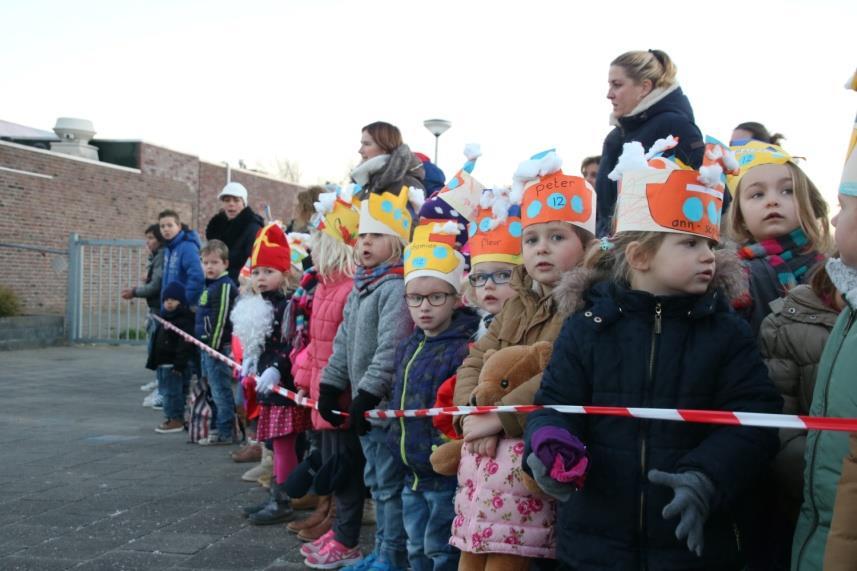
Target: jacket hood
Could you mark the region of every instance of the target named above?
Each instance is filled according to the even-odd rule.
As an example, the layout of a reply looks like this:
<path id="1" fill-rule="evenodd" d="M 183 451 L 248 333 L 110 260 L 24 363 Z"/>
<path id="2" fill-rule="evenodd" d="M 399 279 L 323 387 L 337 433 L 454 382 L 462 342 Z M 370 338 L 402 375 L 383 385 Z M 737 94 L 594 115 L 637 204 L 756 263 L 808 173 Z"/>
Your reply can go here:
<path id="1" fill-rule="evenodd" d="M 197 233 L 189 228 L 186 224 L 182 224 L 182 229 L 174 238 L 165 243 L 166 245 L 172 248 L 183 242 L 190 242 L 196 245 L 197 248 L 201 247 L 201 241 Z"/>
<path id="2" fill-rule="evenodd" d="M 611 124 L 618 125 L 627 130 L 632 130 L 641 124 L 660 114 L 670 112 L 677 113 L 686 117 L 691 123 L 695 122 L 694 115 L 689 99 L 683 93 L 682 89 L 677 83 L 669 87 L 655 89 L 641 101 L 633 111 L 624 117 L 616 118 L 611 117 Z"/>
<path id="3" fill-rule="evenodd" d="M 602 270 L 578 267 L 564 274 L 559 284 L 552 292 L 559 315 L 565 318 L 582 309 L 587 304 L 588 294 L 592 287 L 601 282 L 607 282 L 611 279 L 609 274 Z M 709 293 L 716 290 L 721 291 L 724 298 L 729 301 L 742 298 L 748 295 L 748 278 L 735 251 L 726 249 L 715 251 L 715 274 L 709 289 Z"/>

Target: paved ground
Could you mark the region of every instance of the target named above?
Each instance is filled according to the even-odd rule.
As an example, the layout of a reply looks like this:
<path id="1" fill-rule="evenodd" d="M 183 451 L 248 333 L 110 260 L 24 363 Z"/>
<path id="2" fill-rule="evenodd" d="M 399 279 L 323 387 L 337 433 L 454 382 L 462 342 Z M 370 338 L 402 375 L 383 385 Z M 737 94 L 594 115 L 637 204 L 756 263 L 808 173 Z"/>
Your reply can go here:
<path id="1" fill-rule="evenodd" d="M 144 395 L 138 387 L 153 376 L 142 367 L 145 357 L 143 348 L 103 347 L 64 347 L 0 353 L 0 570 L 24 570 L 251 569 L 268 570 L 304 569 L 298 550 L 300 542 L 282 526 L 259 528 L 247 525 L 239 511 L 241 506 L 257 503 L 266 496 L 262 488 L 239 480 L 248 464 L 234 464 L 227 456 L 232 447 L 206 448 L 186 443 L 186 433 L 162 435 L 153 432 L 161 413 L 139 406 Z M 362 540 L 365 547 L 375 528 L 364 527 Z"/>

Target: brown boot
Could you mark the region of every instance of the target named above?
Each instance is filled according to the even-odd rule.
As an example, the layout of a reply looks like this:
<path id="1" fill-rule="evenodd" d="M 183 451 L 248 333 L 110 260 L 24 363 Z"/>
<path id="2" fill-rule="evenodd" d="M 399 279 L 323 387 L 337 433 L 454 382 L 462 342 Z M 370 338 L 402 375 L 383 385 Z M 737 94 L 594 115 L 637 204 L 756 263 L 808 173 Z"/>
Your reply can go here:
<path id="1" fill-rule="evenodd" d="M 300 531 L 297 536 L 299 540 L 306 542 L 314 541 L 329 531 L 335 518 L 335 502 L 330 500 L 330 506 L 324 519 L 316 525 Z"/>
<path id="2" fill-rule="evenodd" d="M 331 496 L 319 496 L 317 505 L 315 510 L 305 518 L 295 521 L 289 523 L 287 527 L 289 532 L 296 533 L 315 526 L 322 522 L 327 516 L 332 500 Z"/>
<path id="3" fill-rule="evenodd" d="M 306 510 L 313 510 L 318 507 L 319 497 L 315 494 L 307 494 L 302 497 L 290 500 L 292 509 L 305 511 Z"/>
<path id="4" fill-rule="evenodd" d="M 262 445 L 257 443 L 247 445 L 236 451 L 231 454 L 231 457 L 234 462 L 239 463 L 260 462 L 262 455 Z"/>

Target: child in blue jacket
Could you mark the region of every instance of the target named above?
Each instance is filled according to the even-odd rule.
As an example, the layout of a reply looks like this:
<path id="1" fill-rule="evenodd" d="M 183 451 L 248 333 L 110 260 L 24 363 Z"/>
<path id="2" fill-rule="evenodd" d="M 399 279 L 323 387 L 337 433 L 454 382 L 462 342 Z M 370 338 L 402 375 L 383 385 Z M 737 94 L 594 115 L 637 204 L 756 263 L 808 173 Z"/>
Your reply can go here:
<path id="1" fill-rule="evenodd" d="M 431 408 L 434 404 L 440 385 L 453 374 L 468 353 L 469 343 L 479 326 L 480 317 L 473 309 L 458 306 L 464 263 L 463 257 L 448 244 L 434 241 L 443 239 L 443 224 L 431 222 L 415 230 L 415 241 L 405 251 L 405 298 L 417 330 L 398 347 L 391 404 L 398 409 Z M 430 418 L 401 418 L 392 421 L 388 441 L 394 455 L 403 464 L 405 476 L 402 494 L 403 521 L 407 537 L 408 560 L 412 569 L 454 570 L 458 568 L 459 552 L 449 544 L 450 530 L 455 515 L 454 502 L 457 480 L 456 476 L 441 476 L 433 471 L 429 458 L 434 448 L 445 441 Z M 458 231 L 454 222 L 448 230 Z"/>

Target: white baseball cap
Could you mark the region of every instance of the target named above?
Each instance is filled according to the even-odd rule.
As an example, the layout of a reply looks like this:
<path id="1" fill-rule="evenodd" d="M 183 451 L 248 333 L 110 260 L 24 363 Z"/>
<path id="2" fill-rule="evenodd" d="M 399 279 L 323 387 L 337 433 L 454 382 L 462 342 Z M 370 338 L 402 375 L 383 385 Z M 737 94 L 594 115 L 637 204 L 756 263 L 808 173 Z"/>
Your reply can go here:
<path id="1" fill-rule="evenodd" d="M 237 182 L 230 182 L 224 186 L 218 196 L 218 200 L 225 196 L 233 196 L 242 199 L 245 205 L 247 204 L 247 190 L 243 185 Z"/>

